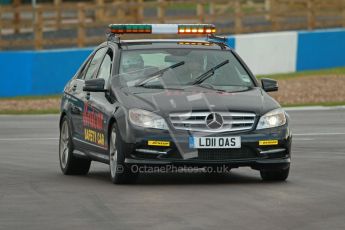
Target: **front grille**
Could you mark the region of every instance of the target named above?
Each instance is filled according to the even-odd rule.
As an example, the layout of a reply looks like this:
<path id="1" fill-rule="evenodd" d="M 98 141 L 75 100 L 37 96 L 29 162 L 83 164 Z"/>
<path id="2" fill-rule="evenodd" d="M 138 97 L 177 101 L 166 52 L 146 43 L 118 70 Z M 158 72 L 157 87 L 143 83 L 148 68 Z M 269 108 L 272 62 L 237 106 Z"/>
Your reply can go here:
<path id="1" fill-rule="evenodd" d="M 257 156 L 255 152 L 247 148 L 242 148 L 240 149 L 199 149 L 198 152 L 198 158 L 201 160 L 224 160 L 247 159 L 256 158 Z"/>
<path id="2" fill-rule="evenodd" d="M 246 112 L 188 112 L 186 113 L 172 113 L 169 115 L 170 121 L 175 129 L 184 130 L 196 131 L 207 132 L 213 132 L 234 131 L 250 130 L 253 126 L 255 121 L 255 114 Z M 214 129 L 207 126 L 206 122 L 206 118 L 212 113 L 216 113 L 222 116 L 223 122 L 222 126 L 218 128 Z"/>

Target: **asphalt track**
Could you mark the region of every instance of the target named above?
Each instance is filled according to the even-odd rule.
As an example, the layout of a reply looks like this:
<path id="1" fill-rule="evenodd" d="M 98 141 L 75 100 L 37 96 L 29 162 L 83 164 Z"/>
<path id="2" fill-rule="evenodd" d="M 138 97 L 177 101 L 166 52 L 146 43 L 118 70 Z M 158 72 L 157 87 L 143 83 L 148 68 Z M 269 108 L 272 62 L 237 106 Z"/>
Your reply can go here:
<path id="1" fill-rule="evenodd" d="M 246 168 L 236 169 L 227 174 L 209 175 L 205 173 L 141 175 L 136 184 L 116 186 L 110 183 L 107 164 L 94 163 L 88 176 L 63 176 L 58 165 L 58 117 L 54 115 L 36 116 L 0 116 L 0 229 L 160 229 L 297 229 L 345 229 L 345 108 L 336 109 L 288 111 L 292 119 L 292 128 L 294 134 L 292 168 L 288 181 L 283 183 L 263 183 L 258 172 Z"/>

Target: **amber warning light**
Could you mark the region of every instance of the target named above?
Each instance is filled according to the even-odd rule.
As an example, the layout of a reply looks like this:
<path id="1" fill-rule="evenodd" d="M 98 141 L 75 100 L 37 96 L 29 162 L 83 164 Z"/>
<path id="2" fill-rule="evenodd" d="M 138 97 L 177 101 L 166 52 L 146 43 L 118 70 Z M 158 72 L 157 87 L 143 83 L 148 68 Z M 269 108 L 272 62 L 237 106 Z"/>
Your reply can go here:
<path id="1" fill-rule="evenodd" d="M 110 24 L 109 27 L 111 33 L 120 34 L 131 34 L 135 33 L 148 34 L 207 34 L 212 34 L 216 33 L 216 29 L 214 25 L 210 24 Z"/>

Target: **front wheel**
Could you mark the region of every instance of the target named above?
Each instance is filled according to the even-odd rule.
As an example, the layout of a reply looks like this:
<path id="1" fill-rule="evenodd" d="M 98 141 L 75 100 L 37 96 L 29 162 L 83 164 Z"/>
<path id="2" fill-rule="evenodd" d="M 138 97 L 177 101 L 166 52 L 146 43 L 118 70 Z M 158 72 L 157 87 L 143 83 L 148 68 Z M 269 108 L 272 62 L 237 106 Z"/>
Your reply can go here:
<path id="1" fill-rule="evenodd" d="M 66 175 L 83 175 L 88 173 L 90 167 L 91 161 L 86 159 L 78 158 L 73 155 L 73 147 L 70 129 L 69 123 L 67 117 L 64 117 L 62 121 L 61 130 L 60 128 L 59 149 L 59 153 L 60 167 L 62 172 Z"/>
<path id="2" fill-rule="evenodd" d="M 109 162 L 111 181 L 115 184 L 122 184 L 129 183 L 133 182 L 136 178 L 137 177 L 137 173 L 133 173 L 130 168 L 129 166 L 124 163 L 125 157 L 124 150 L 125 152 L 125 144 L 122 140 L 117 130 L 116 124 L 114 123 L 111 130 L 109 145 Z"/>
<path id="3" fill-rule="evenodd" d="M 287 169 L 267 171 L 265 170 L 260 171 L 261 178 L 265 181 L 285 181 L 288 177 L 290 168 L 288 167 Z"/>

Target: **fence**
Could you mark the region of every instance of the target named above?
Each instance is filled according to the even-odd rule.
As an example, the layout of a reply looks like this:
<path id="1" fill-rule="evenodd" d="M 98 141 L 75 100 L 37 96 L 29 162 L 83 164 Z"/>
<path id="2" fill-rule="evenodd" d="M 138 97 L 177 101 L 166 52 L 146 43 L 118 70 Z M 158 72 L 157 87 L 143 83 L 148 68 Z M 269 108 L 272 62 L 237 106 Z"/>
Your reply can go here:
<path id="1" fill-rule="evenodd" d="M 15 49 L 38 49 L 56 47 L 76 46 L 81 47 L 97 44 L 105 38 L 106 25 L 110 23 L 213 23 L 217 25 L 218 33 L 229 34 L 237 34 L 264 31 L 274 31 L 308 29 L 331 27 L 345 27 L 345 0 L 219 0 L 208 1 L 204 0 L 153 0 L 149 1 L 139 0 L 123 1 L 119 0 L 115 1 L 96 0 L 92 2 L 78 3 L 66 3 L 56 0 L 54 4 L 39 4 L 35 6 L 15 4 L 8 6 L 0 6 L 0 50 Z"/>

